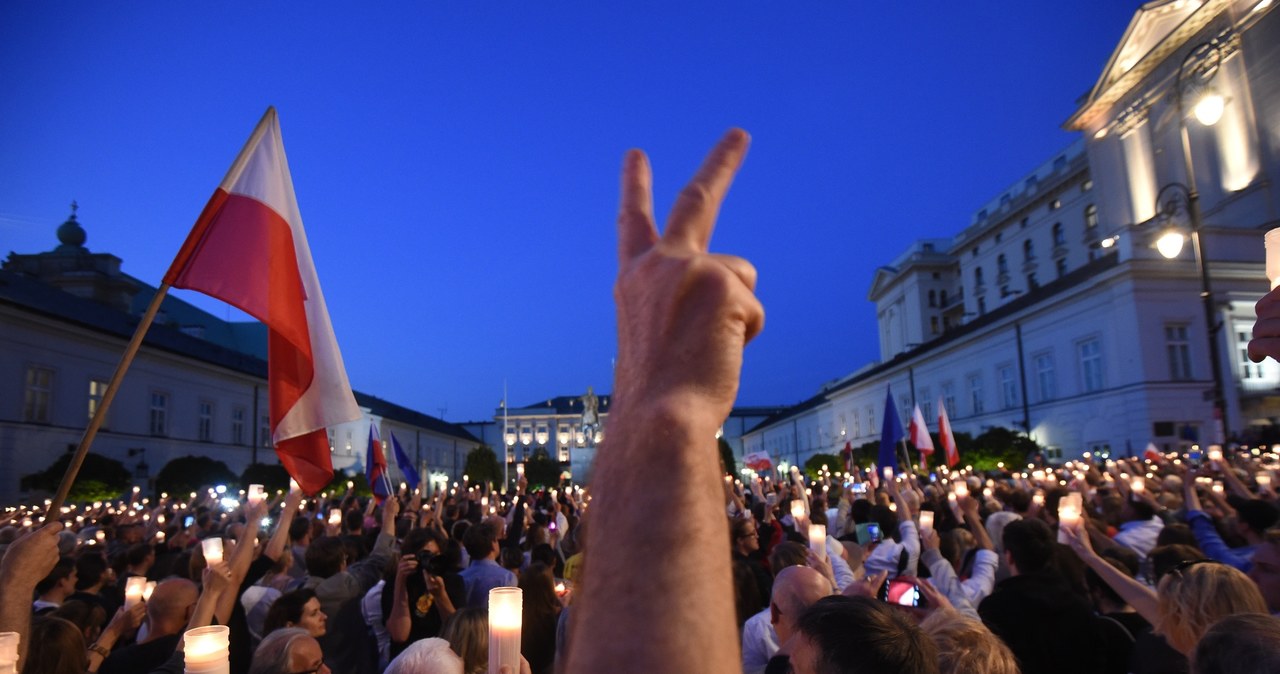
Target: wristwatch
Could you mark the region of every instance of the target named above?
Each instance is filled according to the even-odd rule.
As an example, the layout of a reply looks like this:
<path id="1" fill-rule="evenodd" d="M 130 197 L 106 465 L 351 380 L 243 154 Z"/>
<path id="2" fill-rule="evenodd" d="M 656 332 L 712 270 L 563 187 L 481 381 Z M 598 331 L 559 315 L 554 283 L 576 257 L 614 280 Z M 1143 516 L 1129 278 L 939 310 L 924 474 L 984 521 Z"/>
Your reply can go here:
<path id="1" fill-rule="evenodd" d="M 95 642 L 87 647 L 89 651 L 96 653 L 101 656 L 105 660 L 109 655 L 109 650 L 105 648 L 99 644 Z"/>

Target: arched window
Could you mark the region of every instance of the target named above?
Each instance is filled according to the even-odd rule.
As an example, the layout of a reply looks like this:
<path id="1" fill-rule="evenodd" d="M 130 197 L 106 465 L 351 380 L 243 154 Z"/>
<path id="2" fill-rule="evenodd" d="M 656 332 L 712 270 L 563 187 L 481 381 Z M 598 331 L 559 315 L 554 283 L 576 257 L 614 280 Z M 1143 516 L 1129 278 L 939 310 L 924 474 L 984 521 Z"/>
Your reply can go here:
<path id="1" fill-rule="evenodd" d="M 1097 206 L 1093 204 L 1086 205 L 1084 212 L 1084 216 L 1086 228 L 1095 228 L 1099 223 L 1097 211 Z"/>

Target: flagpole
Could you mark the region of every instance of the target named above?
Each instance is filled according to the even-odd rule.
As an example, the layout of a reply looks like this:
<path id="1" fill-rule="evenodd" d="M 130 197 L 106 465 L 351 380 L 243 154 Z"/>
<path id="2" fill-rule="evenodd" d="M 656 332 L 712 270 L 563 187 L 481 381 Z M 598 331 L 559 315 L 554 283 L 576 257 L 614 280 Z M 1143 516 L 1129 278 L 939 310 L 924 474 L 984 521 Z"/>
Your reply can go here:
<path id="1" fill-rule="evenodd" d="M 170 287 L 167 283 L 161 283 L 139 323 L 106 389 L 63 477 L 57 492 L 46 510 L 46 517 L 52 519 L 52 513 L 58 512 L 64 503 L 75 480 L 91 445 L 105 419 L 106 413 L 116 394 L 125 374 L 131 365 Z"/>
<path id="2" fill-rule="evenodd" d="M 503 433 L 499 443 L 504 452 L 502 459 L 503 473 L 503 493 L 508 487 L 508 482 L 509 478 L 508 471 L 508 447 L 506 443 L 506 438 L 508 431 L 508 414 L 507 383 L 504 378 L 503 413 Z"/>

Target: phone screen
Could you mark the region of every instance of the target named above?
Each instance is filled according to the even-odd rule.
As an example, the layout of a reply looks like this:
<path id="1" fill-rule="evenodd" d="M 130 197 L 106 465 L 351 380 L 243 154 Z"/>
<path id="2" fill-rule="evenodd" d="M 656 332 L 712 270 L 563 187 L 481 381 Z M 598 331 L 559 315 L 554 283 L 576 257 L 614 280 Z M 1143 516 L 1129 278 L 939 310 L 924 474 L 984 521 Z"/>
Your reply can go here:
<path id="1" fill-rule="evenodd" d="M 184 520 L 184 528 L 188 528 L 192 526 L 194 522 L 194 516 L 187 516 Z"/>
<path id="2" fill-rule="evenodd" d="M 860 494 L 865 494 L 868 488 L 867 483 L 863 482 L 859 482 L 852 485 L 852 492 Z"/>
<path id="3" fill-rule="evenodd" d="M 880 542 L 882 539 L 882 533 L 879 524 L 875 523 L 869 523 L 867 526 L 867 530 L 872 542 Z"/>
<path id="4" fill-rule="evenodd" d="M 917 607 L 921 606 L 922 600 L 919 589 L 914 583 L 905 580 L 894 579 L 887 581 L 881 597 L 885 602 L 906 606 Z"/>

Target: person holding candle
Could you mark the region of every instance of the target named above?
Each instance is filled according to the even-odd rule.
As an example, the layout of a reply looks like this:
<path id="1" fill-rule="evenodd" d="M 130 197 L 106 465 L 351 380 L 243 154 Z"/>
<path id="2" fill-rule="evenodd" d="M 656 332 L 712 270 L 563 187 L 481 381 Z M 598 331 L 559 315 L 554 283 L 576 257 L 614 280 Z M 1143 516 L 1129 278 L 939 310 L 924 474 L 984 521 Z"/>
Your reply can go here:
<path id="1" fill-rule="evenodd" d="M 1280 511 L 1274 505 L 1258 499 L 1238 500 L 1236 507 L 1237 516 L 1234 521 L 1235 532 L 1246 542 L 1244 546 L 1232 548 L 1225 543 L 1212 518 L 1202 507 L 1195 480 L 1188 478 L 1183 483 L 1185 509 L 1185 518 L 1201 550 L 1209 557 L 1246 572 L 1252 568 L 1254 554 L 1266 535 L 1266 531 L 1280 520 Z"/>
<path id="2" fill-rule="evenodd" d="M 1141 560 L 1145 560 L 1151 549 L 1155 547 L 1156 541 L 1165 523 L 1157 514 L 1148 496 L 1139 496 L 1137 490 L 1125 501 L 1121 513 L 1122 521 L 1119 532 L 1112 538 L 1115 542 L 1128 548 L 1138 554 Z"/>
<path id="3" fill-rule="evenodd" d="M 35 590 L 37 599 L 32 604 L 33 612 L 37 615 L 49 612 L 57 608 L 66 599 L 74 593 L 77 579 L 75 561 L 69 557 L 61 557 L 47 576 L 37 583 Z"/>
<path id="4" fill-rule="evenodd" d="M 137 642 L 112 651 L 99 669 L 99 674 L 135 674 L 139 672 L 148 672 L 163 665 L 173 654 L 195 609 L 200 593 L 196 585 L 187 579 L 171 578 L 159 583 L 145 606 L 148 628 L 147 634 Z"/>

